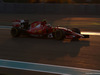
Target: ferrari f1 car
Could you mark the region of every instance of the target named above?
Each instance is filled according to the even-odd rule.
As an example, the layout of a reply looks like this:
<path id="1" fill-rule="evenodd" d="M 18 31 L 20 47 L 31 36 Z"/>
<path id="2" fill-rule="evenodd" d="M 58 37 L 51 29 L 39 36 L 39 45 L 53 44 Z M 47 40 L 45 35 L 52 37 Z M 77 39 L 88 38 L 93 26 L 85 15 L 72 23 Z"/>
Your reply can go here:
<path id="1" fill-rule="evenodd" d="M 54 27 L 52 26 L 45 21 L 47 20 L 41 21 L 36 21 L 30 24 L 29 25 L 29 21 L 27 20 L 17 20 L 13 21 L 13 27 L 11 29 L 11 35 L 14 37 L 20 37 L 18 36 L 25 34 L 23 35 L 28 35 L 38 37 L 55 38 L 53 39 L 61 40 L 66 39 L 77 40 L 81 38 L 89 38 L 89 35 L 82 35 L 79 29 L 77 28 L 73 28 L 71 29 L 63 27 L 58 27 L 60 26 Z"/>

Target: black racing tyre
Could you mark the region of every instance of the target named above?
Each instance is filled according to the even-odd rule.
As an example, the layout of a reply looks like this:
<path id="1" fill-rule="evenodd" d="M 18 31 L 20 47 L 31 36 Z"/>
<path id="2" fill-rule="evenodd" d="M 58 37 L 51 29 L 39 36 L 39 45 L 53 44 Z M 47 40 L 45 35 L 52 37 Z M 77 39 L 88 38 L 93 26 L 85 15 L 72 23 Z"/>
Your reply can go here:
<path id="1" fill-rule="evenodd" d="M 18 28 L 12 28 L 11 31 L 11 35 L 14 37 L 19 37 L 20 35 L 20 29 Z"/>
<path id="2" fill-rule="evenodd" d="M 72 28 L 72 31 L 80 34 L 80 32 L 81 34 L 80 29 L 76 28 Z"/>
<path id="3" fill-rule="evenodd" d="M 54 33 L 54 38 L 58 40 L 63 40 L 65 38 L 65 34 L 63 30 L 56 30 Z"/>

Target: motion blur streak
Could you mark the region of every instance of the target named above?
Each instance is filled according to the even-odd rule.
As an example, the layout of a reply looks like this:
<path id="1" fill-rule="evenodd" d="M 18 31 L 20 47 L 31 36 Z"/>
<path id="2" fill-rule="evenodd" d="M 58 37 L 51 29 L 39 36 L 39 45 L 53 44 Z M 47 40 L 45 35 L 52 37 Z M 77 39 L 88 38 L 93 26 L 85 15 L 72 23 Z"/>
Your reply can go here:
<path id="1" fill-rule="evenodd" d="M 81 32 L 81 34 L 92 35 L 96 35 L 100 36 L 100 32 Z"/>

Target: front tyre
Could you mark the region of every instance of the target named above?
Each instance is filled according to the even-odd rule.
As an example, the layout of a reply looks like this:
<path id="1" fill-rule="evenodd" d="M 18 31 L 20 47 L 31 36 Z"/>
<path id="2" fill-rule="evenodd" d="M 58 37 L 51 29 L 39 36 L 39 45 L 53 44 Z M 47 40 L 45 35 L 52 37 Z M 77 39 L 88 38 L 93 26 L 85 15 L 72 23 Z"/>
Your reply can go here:
<path id="1" fill-rule="evenodd" d="M 12 28 L 10 34 L 11 32 L 12 37 L 19 37 L 20 36 L 20 32 L 21 33 L 19 28 Z"/>
<path id="2" fill-rule="evenodd" d="M 72 31 L 80 34 L 80 32 L 81 34 L 80 29 L 76 28 L 72 28 Z"/>
<path id="3" fill-rule="evenodd" d="M 63 30 L 56 30 L 54 34 L 54 38 L 58 40 L 63 40 L 65 38 L 65 34 Z"/>

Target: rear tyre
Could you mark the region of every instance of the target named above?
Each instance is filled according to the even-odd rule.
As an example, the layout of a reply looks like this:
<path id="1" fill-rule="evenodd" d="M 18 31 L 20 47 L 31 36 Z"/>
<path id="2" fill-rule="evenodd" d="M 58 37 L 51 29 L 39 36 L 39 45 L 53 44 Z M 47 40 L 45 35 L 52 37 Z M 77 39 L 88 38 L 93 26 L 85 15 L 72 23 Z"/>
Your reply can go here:
<path id="1" fill-rule="evenodd" d="M 54 34 L 54 38 L 57 40 L 63 40 L 65 38 L 65 34 L 63 30 L 56 30 Z"/>
<path id="2" fill-rule="evenodd" d="M 21 32 L 20 33 L 20 29 L 18 28 L 13 28 L 12 27 L 11 32 L 12 37 L 19 37 Z"/>

